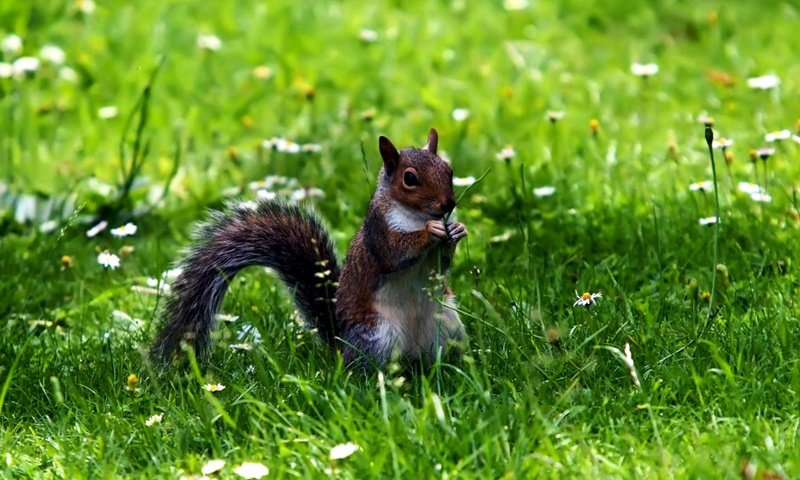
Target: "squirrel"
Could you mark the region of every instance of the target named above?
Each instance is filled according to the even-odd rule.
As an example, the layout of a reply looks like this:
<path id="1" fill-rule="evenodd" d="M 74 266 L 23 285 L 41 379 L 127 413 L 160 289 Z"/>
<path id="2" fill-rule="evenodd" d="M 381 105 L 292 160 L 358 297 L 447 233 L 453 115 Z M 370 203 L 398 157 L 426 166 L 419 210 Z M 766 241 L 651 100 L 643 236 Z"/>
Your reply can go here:
<path id="1" fill-rule="evenodd" d="M 273 269 L 293 294 L 296 306 L 310 327 L 315 328 L 325 343 L 341 351 L 346 366 L 368 369 L 384 365 L 394 355 L 428 364 L 454 341 L 457 350 L 467 337 L 457 311 L 455 296 L 443 280 L 458 242 L 468 234 L 463 223 L 446 221 L 456 206 L 452 185 L 452 168 L 437 155 L 438 132 L 431 128 L 425 147 L 397 149 L 389 139 L 381 135 L 378 142 L 383 165 L 363 223 L 351 243 L 343 266 L 340 270 L 331 240 L 317 215 L 312 210 L 278 201 L 261 200 L 258 204 L 230 203 L 224 211 L 214 211 L 196 233 L 198 243 L 180 264 L 183 270 L 175 280 L 162 312 L 162 327 L 151 350 L 152 359 L 165 365 L 172 361 L 182 341 L 192 345 L 199 359 L 206 359 L 217 312 L 231 280 L 242 269 L 255 264 Z"/>

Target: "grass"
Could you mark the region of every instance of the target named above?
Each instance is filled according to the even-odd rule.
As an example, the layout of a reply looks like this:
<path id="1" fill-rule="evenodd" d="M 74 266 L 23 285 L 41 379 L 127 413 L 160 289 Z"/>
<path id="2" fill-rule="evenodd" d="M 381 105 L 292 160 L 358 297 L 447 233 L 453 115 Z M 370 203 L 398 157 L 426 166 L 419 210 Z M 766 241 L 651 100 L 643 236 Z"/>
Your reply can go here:
<path id="1" fill-rule="evenodd" d="M 13 478 L 176 477 L 195 473 L 211 458 L 226 459 L 221 478 L 245 460 L 264 463 L 273 477 L 404 478 L 738 478 L 743 461 L 790 479 L 800 476 L 800 389 L 798 279 L 798 189 L 800 145 L 783 139 L 767 161 L 749 162 L 748 149 L 762 146 L 767 131 L 797 128 L 800 70 L 791 41 L 800 11 L 798 2 L 666 2 L 536 2 L 516 12 L 485 2 L 215 2 L 99 2 L 93 14 L 76 12 L 77 1 L 0 3 L 0 38 L 19 34 L 25 55 L 35 55 L 45 43 L 61 46 L 76 79 L 59 79 L 60 68 L 46 62 L 28 79 L 0 78 L 0 475 Z M 256 198 L 248 183 L 273 174 L 294 178 L 299 186 L 321 188 L 327 197 L 312 201 L 330 226 L 342 254 L 363 217 L 380 163 L 376 137 L 385 133 L 398 145 L 421 145 L 434 125 L 459 177 L 487 175 L 462 197 L 457 214 L 471 232 L 456 255 L 451 278 L 470 337 L 469 353 L 459 365 L 439 364 L 426 374 L 405 379 L 391 367 L 367 378 L 344 370 L 340 359 L 295 323 L 289 299 L 279 282 L 256 268 L 236 278 L 222 310 L 239 320 L 221 324 L 211 361 L 196 368 L 158 373 L 145 360 L 161 298 L 133 289 L 162 276 L 188 242 L 192 224 L 229 198 Z M 713 191 L 688 191 L 689 183 L 711 178 L 701 114 L 713 115 L 716 135 L 735 139 L 731 166 L 717 171 L 720 214 L 718 260 L 713 259 L 715 228 L 699 226 L 698 219 L 714 215 Z M 261 141 L 274 135 L 323 146 L 319 153 L 292 155 L 261 148 Z M 133 237 L 85 236 L 99 219 L 139 226 Z M 248 324 L 264 339 L 251 352 L 228 349 Z M 758 204 L 736 188 L 740 180 L 766 185 L 773 201 Z M 763 91 L 747 88 L 746 78 L 768 73 L 780 76 L 780 88 Z M 635 388 L 628 367 L 608 349 L 629 344 L 642 389 Z M 604 292 L 593 308 L 573 308 L 574 291 Z M 659 73 L 645 80 L 629 73 L 633 61 L 658 63 Z M 122 256 L 122 267 L 110 271 L 97 264 L 97 253 L 107 249 Z M 195 43 L 199 33 L 215 34 L 224 41 L 219 51 L 201 51 Z M 329 460 L 330 448 L 350 441 L 361 449 L 344 460 Z M 358 39 L 362 28 L 375 29 L 379 38 L 371 44 Z M 119 116 L 101 120 L 98 109 L 116 105 Z M 507 144 L 517 152 L 508 162 L 494 157 Z M 554 196 L 536 197 L 533 187 L 556 186 Z M 548 109 L 566 112 L 556 123 L 545 119 Z M 212 395 L 201 386 L 218 382 L 227 388 Z M 450 116 L 457 107 L 471 113 L 461 123 Z M 267 80 L 253 74 L 257 65 L 271 69 Z M 163 421 L 147 427 L 146 419 L 161 412 Z M 600 121 L 596 136 L 589 128 L 591 118 Z"/>

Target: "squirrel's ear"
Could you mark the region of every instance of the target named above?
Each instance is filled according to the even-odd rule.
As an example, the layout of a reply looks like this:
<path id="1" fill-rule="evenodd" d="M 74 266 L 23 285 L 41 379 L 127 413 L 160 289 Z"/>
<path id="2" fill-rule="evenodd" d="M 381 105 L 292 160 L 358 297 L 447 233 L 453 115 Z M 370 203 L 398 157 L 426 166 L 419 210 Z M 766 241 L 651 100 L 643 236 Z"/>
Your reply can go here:
<path id="1" fill-rule="evenodd" d="M 400 155 L 396 148 L 388 138 L 384 136 L 379 136 L 379 148 L 383 161 L 386 174 L 392 176 L 398 167 L 400 160 Z"/>
<path id="2" fill-rule="evenodd" d="M 422 148 L 429 151 L 435 155 L 437 151 L 438 143 L 438 132 L 432 127 L 429 132 L 428 140 L 427 144 Z"/>

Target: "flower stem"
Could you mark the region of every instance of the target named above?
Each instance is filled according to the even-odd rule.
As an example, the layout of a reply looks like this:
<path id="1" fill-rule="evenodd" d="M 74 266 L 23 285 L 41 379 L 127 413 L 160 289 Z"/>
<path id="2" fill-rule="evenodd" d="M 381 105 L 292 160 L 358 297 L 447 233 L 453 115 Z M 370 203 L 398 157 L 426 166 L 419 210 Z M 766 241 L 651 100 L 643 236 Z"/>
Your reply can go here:
<path id="1" fill-rule="evenodd" d="M 719 192 L 715 162 L 712 144 L 713 140 L 713 131 L 710 125 L 706 125 L 705 130 L 705 136 L 710 156 L 712 172 L 712 177 L 714 188 L 715 210 L 716 221 L 714 225 L 713 256 L 713 262 L 711 275 L 711 284 L 707 317 L 704 325 L 698 337 L 704 335 L 716 315 L 712 313 L 716 287 L 716 270 L 718 263 L 718 250 L 720 227 L 721 222 L 719 196 Z"/>

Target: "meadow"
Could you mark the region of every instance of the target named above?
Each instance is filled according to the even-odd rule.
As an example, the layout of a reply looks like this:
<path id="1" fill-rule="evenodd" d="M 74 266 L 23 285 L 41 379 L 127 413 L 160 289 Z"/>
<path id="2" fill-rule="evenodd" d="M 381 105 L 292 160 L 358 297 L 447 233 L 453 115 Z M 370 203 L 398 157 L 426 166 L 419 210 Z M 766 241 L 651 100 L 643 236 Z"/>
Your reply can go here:
<path id="1" fill-rule="evenodd" d="M 800 280 L 800 66 L 795 38 L 800 12 L 798 1 L 437 1 L 377 2 L 36 0 L 0 2 L 0 478 L 259 478 L 384 478 L 800 478 Z M 299 322 L 284 287 L 264 269 L 249 269 L 232 281 L 209 362 L 163 370 L 146 357 L 175 260 L 191 241 L 192 225 L 229 200 L 278 197 L 315 206 L 331 229 L 341 257 L 363 218 L 381 163 L 376 139 L 385 134 L 398 146 L 421 146 L 433 126 L 457 176 L 458 217 L 471 232 L 457 250 L 450 277 L 470 339 L 464 359 L 409 376 L 394 364 L 368 376 L 352 371 Z M 705 124 L 714 134 L 712 169 Z M 576 306 L 584 292 L 603 295 Z"/>

